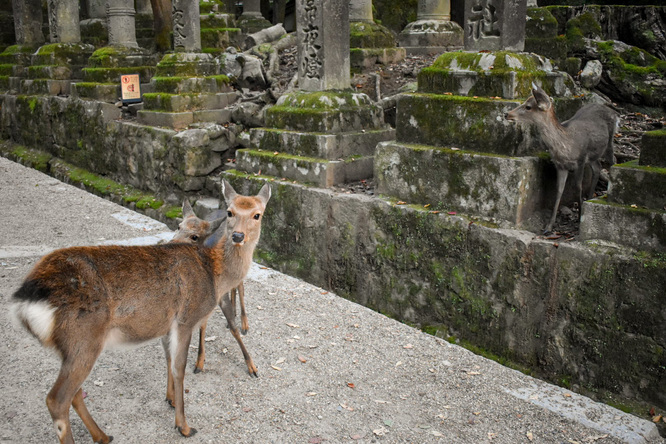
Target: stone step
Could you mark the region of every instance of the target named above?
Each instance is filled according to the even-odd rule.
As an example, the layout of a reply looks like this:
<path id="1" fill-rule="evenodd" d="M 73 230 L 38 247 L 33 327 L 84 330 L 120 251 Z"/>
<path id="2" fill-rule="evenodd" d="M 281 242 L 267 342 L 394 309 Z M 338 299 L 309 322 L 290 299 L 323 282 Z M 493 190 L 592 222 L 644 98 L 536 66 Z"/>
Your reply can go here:
<path id="1" fill-rule="evenodd" d="M 472 151 L 495 153 L 512 156 L 535 156 L 542 150 L 541 145 L 534 140 L 536 135 L 533 129 L 523 127 L 507 120 L 503 117 L 507 112 L 520 105 L 519 101 L 479 97 L 479 98 L 449 95 L 413 93 L 401 95 L 397 102 L 396 139 L 401 142 L 438 146 L 455 147 Z M 573 116 L 582 103 L 580 98 L 554 99 L 555 110 L 561 121 Z"/>
<path id="2" fill-rule="evenodd" d="M 608 202 L 623 205 L 632 205 L 649 209 L 666 211 L 666 168 L 643 166 L 639 165 L 638 159 L 627 163 L 612 166 L 610 170 L 610 180 L 608 192 Z"/>
<path id="3" fill-rule="evenodd" d="M 666 129 L 661 129 L 663 130 L 650 131 L 643 134 L 641 144 L 641 150 L 639 162 L 640 166 L 666 167 Z"/>
<path id="4" fill-rule="evenodd" d="M 203 48 L 214 48 L 225 49 L 230 46 L 235 46 L 240 44 L 243 34 L 239 28 L 204 28 L 202 27 L 200 32 L 201 34 L 201 43 Z"/>
<path id="5" fill-rule="evenodd" d="M 225 124 L 231 122 L 231 111 L 228 109 L 205 109 L 203 110 L 197 110 L 193 111 L 193 118 L 194 122 L 210 122 L 220 124 Z"/>
<path id="6" fill-rule="evenodd" d="M 16 76 L 14 77 L 22 76 L 24 71 L 24 67 L 20 65 L 10 64 L 0 64 L 0 76 Z"/>
<path id="7" fill-rule="evenodd" d="M 405 48 L 390 47 L 388 48 L 351 48 L 350 53 L 350 64 L 352 68 L 362 68 L 369 69 L 373 67 L 377 64 L 386 64 L 398 63 L 406 58 L 406 52 Z"/>
<path id="8" fill-rule="evenodd" d="M 20 83 L 20 93 L 28 95 L 69 95 L 71 90 L 71 80 L 36 79 L 22 79 Z"/>
<path id="9" fill-rule="evenodd" d="M 282 153 L 248 149 L 242 149 L 236 151 L 236 165 L 238 169 L 249 173 L 273 176 L 279 178 L 311 184 L 324 188 L 339 184 L 372 178 L 373 158 L 369 156 L 357 156 L 341 160 L 330 160 L 297 156 Z"/>
<path id="10" fill-rule="evenodd" d="M 179 52 L 166 54 L 157 65 L 156 75 L 162 77 L 200 77 L 215 76 L 219 74 L 220 62 L 214 58 L 211 54 L 201 53 L 184 53 Z"/>
<path id="11" fill-rule="evenodd" d="M 192 112 L 182 112 L 178 113 L 144 110 L 146 109 L 137 111 L 137 123 L 144 125 L 170 128 L 178 130 L 186 128 L 194 122 L 194 117 Z"/>
<path id="12" fill-rule="evenodd" d="M 84 99 L 94 100 L 112 103 L 117 102 L 121 96 L 121 89 L 119 83 L 106 83 L 84 82 L 77 82 L 71 84 L 71 93 L 72 97 L 76 97 Z"/>
<path id="13" fill-rule="evenodd" d="M 82 43 L 57 43 L 41 46 L 32 56 L 30 65 L 70 65 L 83 67 L 87 65 L 88 60 L 94 51 L 94 46 Z"/>
<path id="14" fill-rule="evenodd" d="M 82 77 L 85 82 L 109 83 L 116 82 L 120 83 L 120 77 L 123 75 L 134 74 L 138 74 L 141 82 L 146 83 L 150 81 L 155 72 L 155 66 L 126 67 L 124 66 L 111 68 L 107 67 L 101 68 L 93 68 L 91 67 L 82 69 Z"/>
<path id="15" fill-rule="evenodd" d="M 391 142 L 382 142 L 377 146 L 374 175 L 378 193 L 390 196 L 410 204 L 430 205 L 433 210 L 457 211 L 473 216 L 488 218 L 501 225 L 503 221 L 508 221 L 511 226 L 538 231 L 543 227 L 544 216 L 543 211 L 552 199 L 544 186 L 546 162 L 536 157 L 511 157 L 447 148 Z"/>
<path id="16" fill-rule="evenodd" d="M 206 14 L 200 14 L 200 29 L 211 28 L 234 28 L 235 23 L 235 19 L 232 15 L 228 14 L 214 13 L 213 12 Z"/>
<path id="17" fill-rule="evenodd" d="M 5 92 L 10 90 L 10 84 L 11 84 L 10 80 L 10 76 L 6 75 L 0 75 L 0 92 Z"/>
<path id="18" fill-rule="evenodd" d="M 27 67 L 27 78 L 32 79 L 44 79 L 65 80 L 73 78 L 73 71 L 69 66 L 63 65 L 37 65 Z"/>
<path id="19" fill-rule="evenodd" d="M 206 110 L 223 109 L 236 101 L 238 95 L 235 93 L 203 94 L 184 94 L 152 93 L 147 93 L 142 96 L 147 110 L 157 110 L 169 112 L 180 112 L 198 110 Z"/>
<path id="20" fill-rule="evenodd" d="M 153 77 L 153 81 L 155 92 L 175 94 L 186 93 L 223 93 L 232 92 L 233 90 L 229 77 L 225 75 L 215 75 L 217 76 L 199 77 Z"/>
<path id="21" fill-rule="evenodd" d="M 601 240 L 623 245 L 639 250 L 648 250 L 666 252 L 666 212 L 663 208 L 659 210 L 655 210 L 640 208 L 634 208 L 629 205 L 620 205 L 601 199 L 596 199 L 584 202 L 582 208 L 579 240 L 584 241 Z"/>
<path id="22" fill-rule="evenodd" d="M 361 131 L 332 134 L 311 133 L 265 128 L 255 128 L 250 131 L 251 139 L 251 145 L 255 148 L 267 151 L 277 151 L 293 155 L 321 158 L 331 160 L 337 160 L 341 158 L 347 158 L 355 155 L 368 156 L 373 156 L 378 143 L 395 139 L 395 133 L 394 129 Z"/>

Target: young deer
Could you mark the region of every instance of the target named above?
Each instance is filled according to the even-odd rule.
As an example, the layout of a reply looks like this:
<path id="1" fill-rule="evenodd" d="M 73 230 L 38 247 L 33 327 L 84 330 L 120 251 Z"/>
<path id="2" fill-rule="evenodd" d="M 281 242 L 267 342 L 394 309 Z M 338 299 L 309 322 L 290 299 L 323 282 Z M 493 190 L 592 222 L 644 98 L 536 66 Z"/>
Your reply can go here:
<path id="1" fill-rule="evenodd" d="M 81 387 L 104 347 L 119 344 L 136 344 L 160 337 L 166 353 L 168 374 L 167 398 L 175 407 L 175 426 L 183 436 L 192 436 L 197 430 L 188 426 L 184 412 L 183 383 L 188 350 L 193 329 L 208 317 L 225 293 L 238 286 L 248 271 L 261 229 L 261 219 L 270 196 L 270 189 L 267 183 L 255 197 L 239 196 L 225 180 L 223 190 L 229 214 L 223 235 L 214 247 L 174 243 L 150 246 L 118 246 L 74 247 L 54 251 L 39 261 L 13 296 L 12 310 L 19 321 L 45 346 L 54 348 L 62 359 L 60 372 L 46 400 L 61 444 L 74 443 L 68 411 L 72 405 L 96 443 L 109 443 L 113 438 L 106 435 L 94 421 L 84 404 Z"/>
<path id="2" fill-rule="evenodd" d="M 208 243 L 210 239 L 214 241 L 216 231 L 226 219 L 227 215 L 209 222 L 197 217 L 187 199 L 183 203 L 183 219 L 171 242 L 186 242 L 204 245 Z M 245 348 L 235 323 L 236 315 L 236 292 L 239 296 L 241 315 L 241 334 L 246 334 L 249 329 L 249 325 L 244 302 L 244 286 L 242 281 L 238 287 L 231 290 L 230 298 L 226 295 L 221 299 L 220 306 L 227 319 L 228 326 L 233 336 L 238 342 L 251 374 L 256 376 L 256 368 L 253 373 L 254 365 Z M 205 335 L 207 322 L 203 321 L 199 330 L 199 345 L 197 358 L 194 371 L 196 373 L 203 371 L 205 360 Z M 230 311 L 225 307 L 231 306 Z"/>
<path id="3" fill-rule="evenodd" d="M 535 125 L 539 131 L 541 139 L 548 149 L 557 172 L 557 188 L 556 201 L 549 221 L 544 231 L 550 232 L 556 219 L 557 212 L 569 172 L 573 174 L 579 208 L 582 204 L 584 170 L 586 165 L 590 165 L 593 174 L 591 183 L 585 191 L 585 197 L 589 198 L 593 195 L 600 173 L 602 160 L 609 166 L 614 163 L 613 140 L 619 118 L 616 112 L 604 105 L 592 104 L 584 106 L 570 119 L 560 124 L 556 116 L 549 96 L 540 88 L 533 83 L 532 95 L 521 105 L 506 114 L 505 119 Z"/>

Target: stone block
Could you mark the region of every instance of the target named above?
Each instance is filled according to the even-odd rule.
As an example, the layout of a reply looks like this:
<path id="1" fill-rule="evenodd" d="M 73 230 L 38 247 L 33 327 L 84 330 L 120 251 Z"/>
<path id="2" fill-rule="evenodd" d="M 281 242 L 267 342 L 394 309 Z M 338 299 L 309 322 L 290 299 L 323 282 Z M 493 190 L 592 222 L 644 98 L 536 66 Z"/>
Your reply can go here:
<path id="1" fill-rule="evenodd" d="M 406 49 L 404 48 L 392 47 L 394 48 L 352 48 L 350 51 L 350 63 L 352 68 L 370 69 L 371 68 L 378 64 L 382 64 L 386 65 L 402 61 L 406 56 Z"/>
<path id="2" fill-rule="evenodd" d="M 639 162 L 635 160 L 624 164 L 612 166 L 610 170 L 610 179 L 608 193 L 608 202 L 613 203 L 630 206 L 633 205 L 650 209 L 666 211 L 666 169 L 639 165 Z"/>
<path id="3" fill-rule="evenodd" d="M 642 137 L 642 143 L 640 156 L 638 164 L 643 166 L 666 167 L 666 130 L 645 132 Z"/>
<path id="4" fill-rule="evenodd" d="M 69 95 L 71 88 L 71 80 L 34 79 L 26 79 L 21 81 L 21 85 L 20 88 L 21 94 L 34 95 Z"/>
<path id="5" fill-rule="evenodd" d="M 251 144 L 256 148 L 267 151 L 275 151 L 300 156 L 322 158 L 332 160 L 354 156 L 373 156 L 378 142 L 395 139 L 395 133 L 394 129 L 348 132 L 333 134 L 321 134 L 263 128 L 256 128 L 251 130 Z"/>
<path id="6" fill-rule="evenodd" d="M 494 219 L 497 224 L 507 220 L 511 225 L 528 229 L 539 229 L 541 225 L 541 211 L 544 200 L 543 171 L 545 162 L 535 157 L 520 157 L 492 156 L 479 153 L 420 145 L 411 145 L 393 142 L 383 142 L 378 145 L 375 157 L 375 178 L 378 193 L 388 195 L 411 204 L 425 205 L 430 204 L 433 210 L 457 211 L 472 216 Z"/>
<path id="7" fill-rule="evenodd" d="M 324 188 L 339 184 L 371 178 L 373 173 L 373 158 L 357 156 L 342 160 L 330 160 L 289 155 L 280 153 L 246 149 L 236 151 L 236 165 L 240 170 L 255 174 L 267 175 L 313 185 Z"/>
<path id="8" fill-rule="evenodd" d="M 266 113 L 266 126 L 296 131 L 335 133 L 373 129 L 379 129 L 383 127 L 383 109 L 377 105 L 365 94 L 342 91 L 325 91 L 321 92 L 297 92 L 281 96 L 276 105 L 268 109 Z"/>
<path id="9" fill-rule="evenodd" d="M 199 199 L 194 203 L 193 208 L 194 211 L 197 216 L 202 219 L 206 219 L 212 214 L 216 212 L 220 207 L 220 200 L 215 198 L 202 198 L 204 199 Z"/>
<path id="10" fill-rule="evenodd" d="M 465 0 L 463 21 L 464 35 L 464 45 L 466 50 L 485 50 L 496 51 L 500 50 L 523 51 L 524 47 L 527 7 L 527 0 Z"/>
<path id="11" fill-rule="evenodd" d="M 184 129 L 194 122 L 193 116 L 193 112 L 182 112 L 176 113 L 142 110 L 137 112 L 137 120 L 140 124 L 145 125 L 165 127 L 175 129 Z"/>
<path id="12" fill-rule="evenodd" d="M 231 111 L 227 109 L 205 109 L 203 110 L 197 110 L 193 111 L 193 116 L 194 122 L 213 122 L 219 124 L 229 123 L 231 120 Z"/>
<path id="13" fill-rule="evenodd" d="M 382 48 L 395 47 L 396 43 L 392 33 L 384 26 L 371 22 L 360 21 L 350 23 L 350 48 Z"/>
<path id="14" fill-rule="evenodd" d="M 82 74 L 83 80 L 87 82 L 110 83 L 115 82 L 119 84 L 121 75 L 138 74 L 141 82 L 144 83 L 149 82 L 155 72 L 155 66 L 143 66 L 141 67 L 116 67 L 82 68 Z"/>
<path id="15" fill-rule="evenodd" d="M 227 75 L 217 75 L 216 76 L 200 77 L 153 77 L 152 81 L 154 85 L 155 92 L 176 94 L 187 93 L 216 93 L 233 92 L 233 88 L 231 85 L 231 81 Z"/>
<path id="16" fill-rule="evenodd" d="M 530 96 L 532 82 L 536 82 L 552 97 L 568 97 L 573 95 L 574 81 L 565 73 L 554 70 L 549 60 L 535 54 L 517 53 L 506 51 L 496 52 L 456 52 L 443 54 L 429 67 L 422 69 L 418 75 L 419 92 L 444 93 L 473 96 L 502 97 L 507 99 L 524 98 Z"/>
<path id="17" fill-rule="evenodd" d="M 398 39 L 400 46 L 406 48 L 408 55 L 418 54 L 424 48 L 436 48 L 435 53 L 439 53 L 461 49 L 463 46 L 463 30 L 456 22 L 445 20 L 424 19 L 409 23 L 399 35 Z"/>
<path id="18" fill-rule="evenodd" d="M 31 66 L 27 68 L 27 78 L 32 79 L 43 79 L 64 80 L 72 79 L 72 70 L 69 66 L 63 65 L 39 65 L 35 66 Z"/>
<path id="19" fill-rule="evenodd" d="M 163 77 L 197 77 L 214 76 L 219 74 L 219 61 L 210 54 L 202 53 L 189 53 L 177 52 L 165 55 L 157 65 L 156 75 Z"/>
<path id="20" fill-rule="evenodd" d="M 115 103 L 121 97 L 120 85 L 115 83 L 99 83 L 80 82 L 76 83 L 72 83 L 71 90 L 72 97 L 76 97 L 84 99 L 96 100 Z"/>
<path id="21" fill-rule="evenodd" d="M 534 53 L 541 55 L 553 60 L 560 61 L 566 59 L 568 48 L 566 38 L 565 36 L 556 36 L 554 37 L 547 37 L 543 38 L 535 37 L 527 37 L 525 40 L 525 52 Z"/>
<path id="22" fill-rule="evenodd" d="M 652 210 L 616 204 L 599 199 L 583 202 L 582 208 L 579 239 L 583 241 L 600 240 L 612 242 L 639 250 L 649 250 L 662 252 L 666 251 L 666 210 Z"/>

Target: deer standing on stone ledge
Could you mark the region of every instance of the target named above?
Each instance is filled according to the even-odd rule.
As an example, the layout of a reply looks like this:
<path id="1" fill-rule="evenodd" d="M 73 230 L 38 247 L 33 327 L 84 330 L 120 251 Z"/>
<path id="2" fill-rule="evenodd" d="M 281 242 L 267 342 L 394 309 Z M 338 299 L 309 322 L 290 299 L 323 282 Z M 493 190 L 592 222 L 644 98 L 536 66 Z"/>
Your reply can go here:
<path id="1" fill-rule="evenodd" d="M 592 180 L 585 192 L 586 199 L 592 197 L 602 168 L 601 160 L 609 166 L 614 164 L 613 139 L 619 121 L 617 113 L 605 105 L 595 104 L 587 105 L 578 110 L 572 118 L 560 124 L 555 114 L 550 97 L 539 87 L 533 83 L 532 95 L 522 104 L 505 115 L 506 120 L 535 125 L 538 130 L 541 139 L 549 151 L 557 172 L 557 188 L 556 201 L 549 221 L 543 232 L 550 232 L 555 222 L 559 205 L 569 173 L 573 173 L 577 202 L 580 210 L 583 197 L 583 181 L 585 166 L 589 165 L 592 170 Z"/>
<path id="2" fill-rule="evenodd" d="M 13 296 L 12 311 L 19 322 L 46 347 L 53 348 L 61 358 L 60 372 L 46 400 L 60 444 L 74 444 L 69 414 L 72 405 L 96 443 L 108 444 L 113 439 L 100 429 L 85 406 L 81 388 L 103 349 L 112 345 L 139 344 L 160 336 L 166 354 L 168 374 L 167 399 L 175 408 L 175 427 L 184 436 L 192 436 L 197 430 L 188 426 L 184 411 L 184 375 L 190 341 L 193 329 L 208 318 L 223 296 L 243 280 L 251 264 L 253 252 L 260 237 L 262 216 L 270 196 L 270 187 L 266 183 L 257 196 L 239 196 L 225 180 L 222 191 L 228 206 L 228 217 L 223 236 L 212 248 L 196 245 L 173 243 L 150 246 L 102 246 L 65 248 L 50 253 L 39 261 Z"/>

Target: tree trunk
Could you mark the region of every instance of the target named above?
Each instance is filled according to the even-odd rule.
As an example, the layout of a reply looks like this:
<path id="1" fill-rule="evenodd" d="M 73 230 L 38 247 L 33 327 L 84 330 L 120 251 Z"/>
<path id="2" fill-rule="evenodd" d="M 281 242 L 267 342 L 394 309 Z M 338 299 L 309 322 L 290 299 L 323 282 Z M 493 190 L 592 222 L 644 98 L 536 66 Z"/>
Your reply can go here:
<path id="1" fill-rule="evenodd" d="M 173 26 L 172 21 L 172 5 L 171 0 L 151 0 L 151 4 L 153 11 L 156 51 L 163 52 L 170 50 L 172 46 L 171 41 L 171 35 Z"/>

